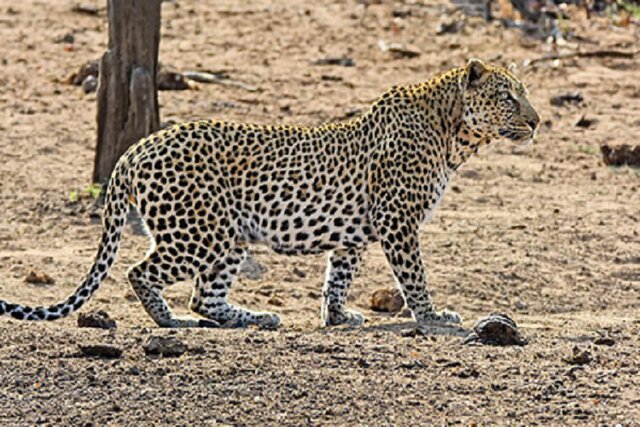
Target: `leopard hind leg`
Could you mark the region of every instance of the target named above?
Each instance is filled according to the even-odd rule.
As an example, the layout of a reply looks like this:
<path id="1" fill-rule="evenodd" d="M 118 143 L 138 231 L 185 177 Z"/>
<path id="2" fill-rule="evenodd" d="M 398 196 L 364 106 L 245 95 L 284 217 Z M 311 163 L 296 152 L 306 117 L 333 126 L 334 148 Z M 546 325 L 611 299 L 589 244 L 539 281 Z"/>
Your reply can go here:
<path id="1" fill-rule="evenodd" d="M 225 257 L 220 261 L 215 263 L 207 270 L 197 276 L 195 280 L 195 286 L 191 299 L 190 308 L 195 312 L 227 328 L 242 328 L 254 325 L 266 328 L 277 328 L 280 324 L 280 318 L 277 314 L 270 312 L 256 312 L 228 303 L 228 296 L 232 285 L 236 278 L 240 267 L 246 256 L 246 250 L 237 246 L 231 250 L 229 255 Z"/>

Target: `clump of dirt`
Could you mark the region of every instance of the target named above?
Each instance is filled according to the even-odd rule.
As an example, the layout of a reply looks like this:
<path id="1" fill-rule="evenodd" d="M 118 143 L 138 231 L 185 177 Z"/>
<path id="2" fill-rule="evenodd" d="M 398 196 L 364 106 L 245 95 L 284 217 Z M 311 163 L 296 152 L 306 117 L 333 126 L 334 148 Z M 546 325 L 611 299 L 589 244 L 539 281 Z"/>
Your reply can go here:
<path id="1" fill-rule="evenodd" d="M 77 321 L 77 326 L 83 328 L 116 329 L 117 325 L 115 320 L 111 319 L 108 313 L 102 310 L 98 310 L 100 311 L 85 313 L 79 313 Z"/>
<path id="2" fill-rule="evenodd" d="M 593 356 L 588 349 L 582 349 L 577 346 L 574 346 L 570 355 L 562 360 L 568 363 L 575 365 L 585 365 L 590 364 L 593 360 Z"/>
<path id="3" fill-rule="evenodd" d="M 584 103 L 584 97 L 580 91 L 573 91 L 571 92 L 567 92 L 557 95 L 550 97 L 550 104 L 558 107 L 562 107 L 568 104 L 572 104 L 576 105 Z"/>
<path id="4" fill-rule="evenodd" d="M 401 311 L 405 303 L 404 299 L 399 289 L 394 288 L 390 289 L 386 288 L 376 289 L 371 295 L 370 300 L 370 308 L 375 311 L 391 313 L 397 313 Z"/>
<path id="5" fill-rule="evenodd" d="M 149 356 L 178 357 L 184 354 L 188 348 L 183 342 L 174 337 L 151 336 L 143 347 L 145 353 Z"/>
<path id="6" fill-rule="evenodd" d="M 55 279 L 46 273 L 35 269 L 29 269 L 24 279 L 25 283 L 36 284 L 55 284 Z"/>
<path id="7" fill-rule="evenodd" d="M 121 357 L 123 350 L 119 347 L 111 345 L 99 344 L 94 345 L 80 345 L 79 347 L 82 355 L 89 357 L 94 357 L 112 359 L 116 359 Z"/>
<path id="8" fill-rule="evenodd" d="M 626 165 L 636 167 L 640 167 L 640 145 L 621 144 L 616 146 L 610 146 L 604 143 L 600 148 L 605 165 L 612 166 L 622 166 Z"/>

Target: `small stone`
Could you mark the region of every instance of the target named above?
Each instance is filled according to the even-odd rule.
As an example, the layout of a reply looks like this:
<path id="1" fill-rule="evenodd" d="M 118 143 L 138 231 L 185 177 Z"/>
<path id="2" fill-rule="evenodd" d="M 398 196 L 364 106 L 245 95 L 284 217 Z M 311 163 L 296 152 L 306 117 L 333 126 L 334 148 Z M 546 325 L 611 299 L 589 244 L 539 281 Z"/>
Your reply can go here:
<path id="1" fill-rule="evenodd" d="M 420 336 L 424 337 L 428 337 L 429 335 L 429 331 L 423 328 L 413 328 L 405 330 L 404 330 L 399 333 L 403 337 L 407 337 L 412 338 Z"/>
<path id="2" fill-rule="evenodd" d="M 411 16 L 413 11 L 409 8 L 394 8 L 392 11 L 392 16 L 395 18 L 406 18 Z"/>
<path id="3" fill-rule="evenodd" d="M 456 19 L 452 19 L 454 20 L 439 23 L 436 31 L 436 35 L 453 34 L 458 33 L 463 30 L 465 24 L 465 20 Z"/>
<path id="4" fill-rule="evenodd" d="M 397 313 L 404 307 L 405 301 L 400 291 L 396 289 L 381 288 L 376 290 L 371 294 L 370 301 L 370 306 L 372 310 L 376 311 L 392 313 Z"/>
<path id="5" fill-rule="evenodd" d="M 280 297 L 276 296 L 273 296 L 267 300 L 267 303 L 274 306 L 279 307 L 280 307 L 284 306 L 284 302 Z"/>
<path id="6" fill-rule="evenodd" d="M 54 40 L 55 43 L 59 43 L 72 44 L 75 42 L 75 37 L 73 33 L 67 33 L 64 35 Z"/>
<path id="7" fill-rule="evenodd" d="M 68 82 L 72 84 L 77 86 L 81 86 L 88 76 L 93 76 L 97 79 L 99 72 L 99 64 L 98 60 L 93 60 L 83 64 L 79 70 L 68 77 Z"/>
<path id="8" fill-rule="evenodd" d="M 594 340 L 594 344 L 599 345 L 608 346 L 612 346 L 614 345 L 616 341 L 612 338 L 608 336 L 602 336 Z"/>
<path id="9" fill-rule="evenodd" d="M 181 73 L 168 71 L 163 71 L 158 73 L 157 80 L 157 84 L 158 90 L 186 90 L 190 88 L 189 84 Z"/>
<path id="10" fill-rule="evenodd" d="M 605 144 L 600 146 L 600 148 L 605 165 L 612 166 L 621 166 L 628 165 L 634 167 L 640 167 L 640 145 L 636 145 L 622 144 L 614 146 L 609 146 Z"/>
<path id="11" fill-rule="evenodd" d="M 576 105 L 584 102 L 584 96 L 578 91 L 573 92 L 569 92 L 554 96 L 550 98 L 550 104 L 554 106 L 561 107 L 567 104 L 572 104 Z"/>
<path id="12" fill-rule="evenodd" d="M 151 355 L 167 357 L 179 357 L 187 351 L 187 346 L 176 338 L 170 337 L 153 336 L 148 339 L 146 344 L 143 347 L 146 355 Z"/>
<path id="13" fill-rule="evenodd" d="M 121 348 L 115 346 L 109 345 L 98 344 L 98 345 L 79 345 L 81 352 L 84 356 L 105 358 L 112 359 L 118 358 L 122 355 L 123 351 Z"/>
<path id="14" fill-rule="evenodd" d="M 366 369 L 372 366 L 370 362 L 363 358 L 359 358 L 357 363 L 358 365 L 358 367 Z"/>
<path id="15" fill-rule="evenodd" d="M 115 320 L 111 319 L 108 313 L 101 310 L 96 312 L 80 313 L 77 320 L 77 326 L 80 327 L 92 328 L 109 329 L 116 329 L 117 326 Z"/>
<path id="16" fill-rule="evenodd" d="M 199 355 L 203 355 L 207 353 L 206 349 L 202 346 L 197 346 L 195 347 L 190 347 L 188 350 L 190 354 Z"/>
<path id="17" fill-rule="evenodd" d="M 98 86 L 98 81 L 96 77 L 92 75 L 88 75 L 82 82 L 82 88 L 85 94 L 87 94 L 92 93 L 96 91 Z"/>
<path id="18" fill-rule="evenodd" d="M 597 123 L 597 120 L 593 118 L 588 118 L 588 117 L 584 115 L 576 122 L 576 126 L 582 128 L 589 128 L 593 126 L 593 125 Z"/>
<path id="19" fill-rule="evenodd" d="M 589 364 L 593 361 L 593 357 L 588 350 L 581 350 L 579 347 L 575 346 L 572 351 L 572 355 L 562 360 L 568 363 L 575 365 L 584 365 Z"/>
<path id="20" fill-rule="evenodd" d="M 478 378 L 480 374 L 475 368 L 463 368 L 455 374 L 457 376 L 464 379 L 471 378 Z"/>
<path id="21" fill-rule="evenodd" d="M 296 267 L 294 267 L 293 272 L 295 275 L 301 278 L 305 278 L 307 275 L 305 272 Z"/>
<path id="22" fill-rule="evenodd" d="M 129 375 L 138 376 L 142 373 L 141 372 L 140 368 L 136 366 L 133 366 L 129 368 L 127 372 Z"/>

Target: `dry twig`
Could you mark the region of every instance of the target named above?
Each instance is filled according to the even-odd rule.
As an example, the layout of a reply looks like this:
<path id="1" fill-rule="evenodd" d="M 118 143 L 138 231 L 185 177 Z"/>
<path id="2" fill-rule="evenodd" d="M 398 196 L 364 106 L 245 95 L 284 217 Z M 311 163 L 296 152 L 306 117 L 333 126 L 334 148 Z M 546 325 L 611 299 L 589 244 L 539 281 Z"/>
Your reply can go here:
<path id="1" fill-rule="evenodd" d="M 605 50 L 585 51 L 579 51 L 567 53 L 560 53 L 545 55 L 541 57 L 525 61 L 523 66 L 530 66 L 542 62 L 575 58 L 605 58 L 603 57 L 626 59 L 633 59 L 640 51 L 640 50 L 633 51 L 610 50 L 606 49 Z"/>

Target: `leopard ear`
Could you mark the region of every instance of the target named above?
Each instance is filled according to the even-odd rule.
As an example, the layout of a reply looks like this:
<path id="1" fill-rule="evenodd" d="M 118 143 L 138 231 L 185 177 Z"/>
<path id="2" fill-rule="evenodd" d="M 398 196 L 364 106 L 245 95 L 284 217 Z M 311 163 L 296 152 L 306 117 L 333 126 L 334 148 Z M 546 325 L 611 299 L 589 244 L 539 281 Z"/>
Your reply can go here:
<path id="1" fill-rule="evenodd" d="M 485 75 L 488 69 L 484 62 L 478 59 L 470 59 L 467 63 L 463 75 L 461 83 L 463 90 L 477 88 L 482 79 Z"/>
<path id="2" fill-rule="evenodd" d="M 510 73 L 515 74 L 517 70 L 517 66 L 515 62 L 514 64 L 513 62 L 509 64 L 507 69 Z"/>

